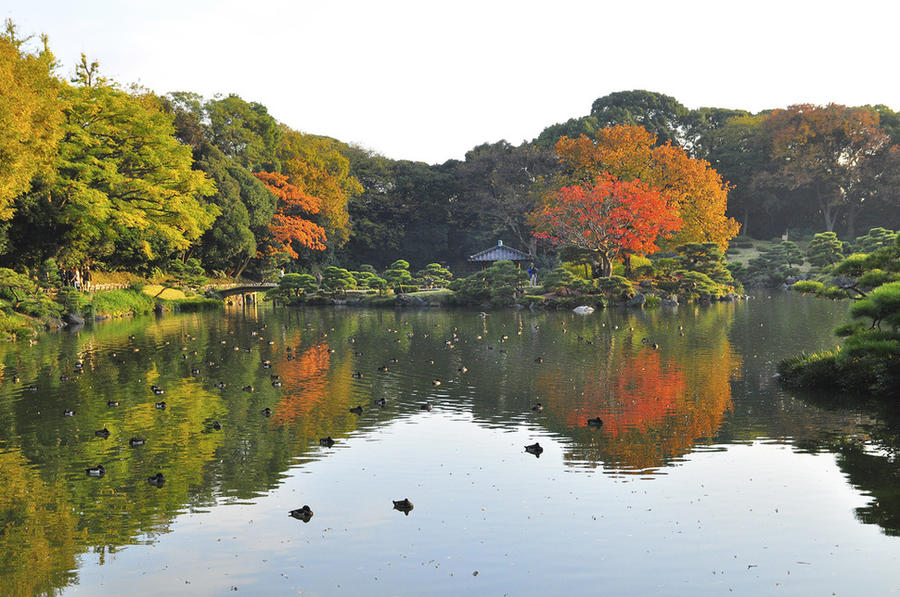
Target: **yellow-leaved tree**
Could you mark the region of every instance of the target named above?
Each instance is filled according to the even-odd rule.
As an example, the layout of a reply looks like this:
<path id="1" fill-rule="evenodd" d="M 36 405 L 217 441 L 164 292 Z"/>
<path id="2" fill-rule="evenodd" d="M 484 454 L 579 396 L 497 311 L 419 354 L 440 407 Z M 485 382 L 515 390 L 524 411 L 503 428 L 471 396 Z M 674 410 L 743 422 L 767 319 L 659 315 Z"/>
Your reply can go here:
<path id="1" fill-rule="evenodd" d="M 7 20 L 5 30 L 0 36 L 0 220 L 9 220 L 13 215 L 13 200 L 19 195 L 29 190 L 33 177 L 42 170 L 49 168 L 52 164 L 58 142 L 63 133 L 62 127 L 64 102 L 59 97 L 60 81 L 52 75 L 53 59 L 43 36 L 41 51 L 29 54 L 24 47 L 28 39 L 20 39 L 12 22 Z"/>

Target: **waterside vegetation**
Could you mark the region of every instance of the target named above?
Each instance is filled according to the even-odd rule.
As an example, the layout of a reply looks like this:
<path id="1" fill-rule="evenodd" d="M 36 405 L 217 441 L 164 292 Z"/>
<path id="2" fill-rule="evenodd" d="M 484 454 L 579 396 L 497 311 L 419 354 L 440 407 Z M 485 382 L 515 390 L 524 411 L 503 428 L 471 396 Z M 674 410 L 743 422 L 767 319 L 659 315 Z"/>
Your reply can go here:
<path id="1" fill-rule="evenodd" d="M 836 300 L 852 300 L 849 312 L 854 321 L 835 330 L 836 335 L 845 338 L 843 345 L 832 350 L 811 354 L 801 354 L 779 363 L 779 372 L 784 383 L 794 386 L 812 388 L 839 388 L 848 392 L 879 395 L 896 398 L 900 385 L 900 236 L 895 232 L 879 228 L 857 240 L 857 247 L 868 252 L 853 253 L 843 258 L 838 241 L 829 235 L 817 235 L 816 251 L 821 265 L 815 278 L 796 282 L 792 287 L 795 292 Z"/>

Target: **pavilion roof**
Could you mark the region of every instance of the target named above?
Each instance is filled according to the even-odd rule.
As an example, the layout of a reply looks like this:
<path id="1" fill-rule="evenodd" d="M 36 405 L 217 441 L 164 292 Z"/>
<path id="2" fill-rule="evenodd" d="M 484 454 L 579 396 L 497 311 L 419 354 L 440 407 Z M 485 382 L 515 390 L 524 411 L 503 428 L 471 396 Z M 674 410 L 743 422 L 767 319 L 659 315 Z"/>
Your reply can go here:
<path id="1" fill-rule="evenodd" d="M 529 254 L 511 247 L 505 246 L 501 239 L 497 245 L 474 254 L 469 257 L 467 261 L 474 262 L 483 262 L 503 260 L 522 261 L 533 259 L 533 256 Z"/>

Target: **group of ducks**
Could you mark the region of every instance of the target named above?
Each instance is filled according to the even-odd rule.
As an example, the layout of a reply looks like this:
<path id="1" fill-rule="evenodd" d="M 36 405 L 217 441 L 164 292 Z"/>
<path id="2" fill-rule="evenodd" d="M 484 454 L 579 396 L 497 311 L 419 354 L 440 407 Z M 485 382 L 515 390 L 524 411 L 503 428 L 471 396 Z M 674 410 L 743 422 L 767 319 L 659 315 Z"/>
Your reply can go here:
<path id="1" fill-rule="evenodd" d="M 89 467 L 84 470 L 89 477 L 99 478 L 104 476 L 106 472 L 105 468 L 101 463 L 93 467 Z M 162 472 L 157 472 L 156 474 L 148 478 L 148 483 L 158 488 L 162 487 L 167 482 Z M 141 437 L 134 436 L 129 439 L 129 446 L 133 448 L 144 446 L 146 443 L 146 439 Z M 99 438 L 106 439 L 110 437 L 111 433 L 108 428 L 105 427 L 94 431 L 94 436 Z M 157 395 L 165 393 L 160 386 L 152 385 L 151 390 Z M 107 407 L 118 407 L 121 403 L 116 400 L 107 400 Z M 155 402 L 155 408 L 159 410 L 163 410 L 167 407 L 165 402 Z M 65 416 L 74 416 L 75 412 L 66 408 Z"/>

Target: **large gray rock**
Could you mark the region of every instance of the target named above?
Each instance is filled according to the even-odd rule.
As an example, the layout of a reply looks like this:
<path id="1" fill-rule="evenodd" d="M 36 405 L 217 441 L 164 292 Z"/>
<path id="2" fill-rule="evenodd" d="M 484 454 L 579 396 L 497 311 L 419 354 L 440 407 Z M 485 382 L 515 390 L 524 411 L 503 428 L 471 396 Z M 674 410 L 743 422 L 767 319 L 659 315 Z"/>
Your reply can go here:
<path id="1" fill-rule="evenodd" d="M 669 296 L 662 299 L 661 304 L 668 307 L 677 307 L 679 304 L 677 295 L 674 294 Z"/>
<path id="2" fill-rule="evenodd" d="M 62 320 L 66 325 L 73 326 L 79 326 L 84 325 L 85 319 L 80 315 L 76 313 L 66 313 L 62 315 Z"/>
<path id="3" fill-rule="evenodd" d="M 627 301 L 626 306 L 629 307 L 642 307 L 646 301 L 646 297 L 641 293 L 637 293 L 636 295 Z"/>
<path id="4" fill-rule="evenodd" d="M 428 302 L 420 297 L 418 297 L 403 293 L 404 294 L 398 294 L 395 299 L 395 305 L 399 307 L 413 307 L 420 308 L 429 306 Z"/>

